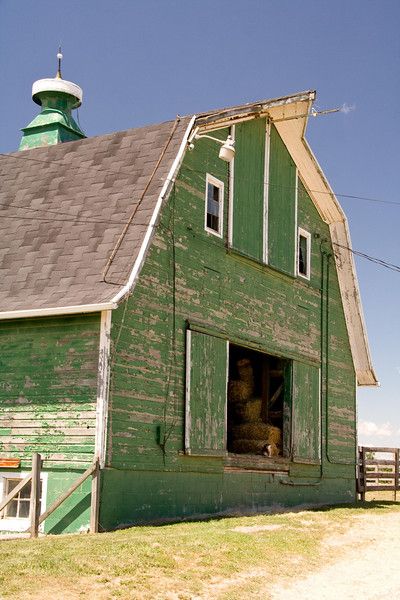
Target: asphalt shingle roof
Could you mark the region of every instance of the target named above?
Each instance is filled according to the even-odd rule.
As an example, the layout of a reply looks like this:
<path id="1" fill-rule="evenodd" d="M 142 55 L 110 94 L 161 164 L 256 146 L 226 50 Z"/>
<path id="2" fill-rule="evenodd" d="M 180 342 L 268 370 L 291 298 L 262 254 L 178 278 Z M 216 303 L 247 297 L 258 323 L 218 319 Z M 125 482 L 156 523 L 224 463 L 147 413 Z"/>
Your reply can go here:
<path id="1" fill-rule="evenodd" d="M 0 312 L 92 304 L 110 301 L 127 281 L 166 177 L 177 154 L 190 118 L 181 118 L 175 129 L 172 121 L 97 137 L 0 156 Z M 106 279 L 117 284 L 104 283 L 102 275 L 106 264 L 127 222 L 135 211 L 134 217 L 108 271 Z"/>

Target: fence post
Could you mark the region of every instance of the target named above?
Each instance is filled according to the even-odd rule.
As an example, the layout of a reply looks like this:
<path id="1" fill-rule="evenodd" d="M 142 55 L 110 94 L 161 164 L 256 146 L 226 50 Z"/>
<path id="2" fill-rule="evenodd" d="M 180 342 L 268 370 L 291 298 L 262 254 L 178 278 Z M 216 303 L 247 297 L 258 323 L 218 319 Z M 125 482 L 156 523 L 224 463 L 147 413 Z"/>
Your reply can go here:
<path id="1" fill-rule="evenodd" d="M 362 447 L 361 450 L 361 472 L 362 474 L 361 478 L 362 482 L 361 495 L 361 500 L 365 502 L 366 496 L 366 452 L 364 447 Z"/>
<path id="2" fill-rule="evenodd" d="M 98 531 L 99 502 L 99 493 L 100 475 L 99 458 L 96 461 L 95 469 L 92 475 L 91 492 L 91 501 L 90 524 L 90 533 L 97 533 Z"/>
<path id="3" fill-rule="evenodd" d="M 38 537 L 40 509 L 40 485 L 41 459 L 41 455 L 35 452 L 32 457 L 32 475 L 31 484 L 30 507 L 30 534 L 32 538 Z"/>
<path id="4" fill-rule="evenodd" d="M 399 474 L 400 466 L 399 462 L 400 458 L 400 452 L 398 448 L 395 451 L 395 480 L 394 499 L 395 503 L 397 500 L 397 492 L 399 488 Z"/>

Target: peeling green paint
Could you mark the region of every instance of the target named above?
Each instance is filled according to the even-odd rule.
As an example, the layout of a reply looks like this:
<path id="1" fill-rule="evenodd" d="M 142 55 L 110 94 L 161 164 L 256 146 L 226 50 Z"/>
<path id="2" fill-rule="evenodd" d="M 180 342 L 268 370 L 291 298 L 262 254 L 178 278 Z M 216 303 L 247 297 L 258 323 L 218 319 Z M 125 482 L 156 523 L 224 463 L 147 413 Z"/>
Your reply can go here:
<path id="1" fill-rule="evenodd" d="M 279 230 L 269 241 L 273 267 L 262 263 L 258 251 L 256 260 L 228 248 L 229 176 L 227 165 L 218 159 L 216 144 L 202 139 L 185 158 L 167 206 L 163 208 L 160 224 L 133 294 L 113 315 L 112 336 L 113 344 L 107 458 L 108 468 L 104 475 L 101 515 L 104 523 L 113 526 L 119 523 L 202 514 L 266 506 L 275 502 L 288 505 L 310 502 L 346 502 L 355 499 L 354 461 L 356 444 L 355 425 L 355 376 L 334 261 L 323 254 L 332 253 L 329 233 L 302 184 L 298 182 L 297 215 L 294 214 L 296 185 L 293 168 L 275 168 L 278 185 L 291 188 L 290 218 L 284 218 L 292 242 L 287 244 L 279 233 L 283 218 L 278 209 L 282 191 L 270 200 L 276 205 L 269 215 L 269 228 Z M 321 407 L 313 406 L 315 418 L 321 408 L 321 465 L 289 463 L 287 475 L 254 474 L 243 469 L 231 474 L 223 457 L 193 457 L 184 455 L 186 330 L 188 322 L 202 325 L 208 333 L 217 333 L 234 343 L 314 366 L 313 377 L 321 368 Z M 206 172 L 225 182 L 223 240 L 204 231 L 204 191 Z M 295 216 L 298 225 L 312 234 L 312 268 L 310 281 L 294 277 L 296 245 Z M 300 426 L 305 419 L 304 408 L 297 411 Z M 329 260 L 329 274 L 323 265 Z M 281 480 L 295 484 L 282 486 Z"/>

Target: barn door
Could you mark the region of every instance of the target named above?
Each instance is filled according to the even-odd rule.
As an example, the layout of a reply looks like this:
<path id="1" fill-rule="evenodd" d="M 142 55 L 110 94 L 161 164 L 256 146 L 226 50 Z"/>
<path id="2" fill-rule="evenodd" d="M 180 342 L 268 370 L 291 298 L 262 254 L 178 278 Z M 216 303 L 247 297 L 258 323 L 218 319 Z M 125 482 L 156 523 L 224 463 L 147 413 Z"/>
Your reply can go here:
<path id="1" fill-rule="evenodd" d="M 228 342 L 223 339 L 194 331 L 188 329 L 187 333 L 186 368 L 186 403 L 185 426 L 185 452 L 192 455 L 204 455 L 219 456 L 226 453 L 226 418 L 228 363 Z"/>
<path id="2" fill-rule="evenodd" d="M 296 361 L 293 361 L 292 374 L 292 458 L 293 462 L 312 464 L 319 464 L 321 460 L 321 427 L 320 404 L 320 368 Z"/>

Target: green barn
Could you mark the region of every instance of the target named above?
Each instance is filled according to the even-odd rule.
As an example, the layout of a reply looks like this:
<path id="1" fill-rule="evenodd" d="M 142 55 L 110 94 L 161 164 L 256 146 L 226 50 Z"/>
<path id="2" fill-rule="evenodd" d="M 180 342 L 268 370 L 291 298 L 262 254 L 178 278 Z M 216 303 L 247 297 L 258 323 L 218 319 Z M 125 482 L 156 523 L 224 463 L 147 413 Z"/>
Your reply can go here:
<path id="1" fill-rule="evenodd" d="M 41 107 L 41 113 L 23 132 L 20 152 L 0 156 L 0 502 L 30 470 L 33 452 L 42 455 L 41 513 L 97 459 L 100 463 L 99 529 L 109 529 L 136 523 L 262 511 L 271 506 L 352 502 L 356 497 L 356 386 L 377 384 L 370 359 L 347 223 L 341 208 L 303 136 L 316 94 L 311 91 L 181 118 L 174 121 L 87 139 L 70 114 L 82 101 L 82 90 L 59 75 L 34 83 L 33 98 Z M 44 531 L 52 533 L 88 530 L 92 487 L 88 478 L 44 523 Z M 27 485 L 0 514 L 0 530 L 21 531 L 29 527 L 29 489 Z"/>

